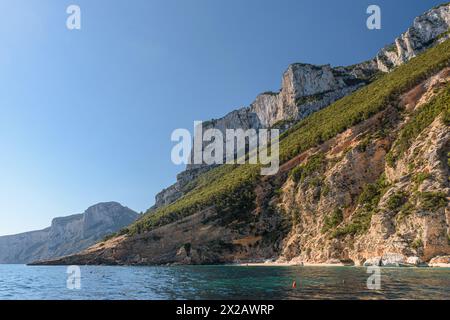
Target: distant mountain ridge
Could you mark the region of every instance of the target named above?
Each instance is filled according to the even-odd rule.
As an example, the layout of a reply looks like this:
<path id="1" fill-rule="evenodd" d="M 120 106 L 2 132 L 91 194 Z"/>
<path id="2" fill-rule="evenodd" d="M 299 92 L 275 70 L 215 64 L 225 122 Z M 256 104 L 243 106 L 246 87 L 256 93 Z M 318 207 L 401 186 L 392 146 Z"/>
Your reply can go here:
<path id="1" fill-rule="evenodd" d="M 40 230 L 5 236 L 0 236 L 0 263 L 14 263 L 21 264 L 46 259 L 56 258 L 75 253 L 88 247 L 100 240 L 107 235 L 118 231 L 122 228 L 134 222 L 140 216 L 136 212 L 115 202 L 109 202 L 105 203 L 100 203 L 90 207 L 83 213 L 64 217 L 60 217 L 53 219 L 50 227 Z"/>

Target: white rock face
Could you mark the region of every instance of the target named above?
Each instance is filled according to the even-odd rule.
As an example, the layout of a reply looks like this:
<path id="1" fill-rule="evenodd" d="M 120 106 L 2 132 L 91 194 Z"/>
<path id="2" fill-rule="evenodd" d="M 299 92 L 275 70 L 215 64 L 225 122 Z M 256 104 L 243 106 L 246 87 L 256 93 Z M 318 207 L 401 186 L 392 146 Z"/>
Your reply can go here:
<path id="1" fill-rule="evenodd" d="M 415 256 L 412 256 L 407 258 L 406 263 L 410 265 L 417 266 L 421 265 L 423 263 L 421 259 L 419 257 Z"/>
<path id="2" fill-rule="evenodd" d="M 225 133 L 226 129 L 244 129 L 242 130 L 276 127 L 282 131 L 287 129 L 289 125 L 327 106 L 354 91 L 367 84 L 369 80 L 377 71 L 376 62 L 374 60 L 349 67 L 341 67 L 333 68 L 329 65 L 318 66 L 307 64 L 291 64 L 282 77 L 282 89 L 277 93 L 272 92 L 259 95 L 251 105 L 231 112 L 222 118 L 209 121 L 203 123 L 203 130 L 216 128 L 222 132 L 226 141 Z M 213 168 L 205 164 L 197 165 L 188 165 L 186 171 L 178 175 L 176 183 L 157 194 L 154 209 L 175 201 L 185 193 L 185 185 L 200 174 Z M 288 123 L 281 127 L 276 125 L 284 121 Z"/>
<path id="3" fill-rule="evenodd" d="M 0 263 L 28 263 L 39 260 L 56 258 L 78 252 L 90 246 L 107 235 L 116 232 L 134 222 L 138 217 L 137 213 L 114 202 L 100 203 L 89 208 L 82 214 L 78 214 L 70 216 L 53 219 L 51 226 L 43 230 L 35 231 L 14 235 L 0 237 Z"/>
<path id="4" fill-rule="evenodd" d="M 447 255 L 443 256 L 439 256 L 432 258 L 429 264 L 430 267 L 443 267 L 450 268 L 450 255 Z"/>
<path id="5" fill-rule="evenodd" d="M 382 266 L 381 257 L 373 257 L 368 259 L 364 262 L 363 266 Z"/>
<path id="6" fill-rule="evenodd" d="M 408 61 L 426 49 L 432 46 L 438 42 L 442 42 L 450 36 L 447 32 L 450 27 L 450 4 L 446 4 L 437 8 L 429 10 L 424 14 L 416 18 L 412 27 L 395 40 L 395 43 L 388 46 L 381 50 L 377 57 L 378 69 L 384 72 L 389 72 L 394 68 Z"/>
<path id="7" fill-rule="evenodd" d="M 368 63 L 346 68 L 333 68 L 329 65 L 318 66 L 314 65 L 297 63 L 289 66 L 282 79 L 282 90 L 278 93 L 264 93 L 258 96 L 249 108 L 250 112 L 255 114 L 259 122 L 261 127 L 267 128 L 272 126 L 278 122 L 287 120 L 294 121 L 302 119 L 313 112 L 318 110 L 341 98 L 351 92 L 366 84 L 369 79 L 377 70 L 375 63 Z M 357 68 L 365 68 L 366 72 L 362 73 L 351 72 Z"/>
<path id="8" fill-rule="evenodd" d="M 403 265 L 406 263 L 406 259 L 404 255 L 400 254 L 392 253 L 388 253 L 384 255 L 383 254 L 381 261 L 382 266 L 391 267 L 398 267 Z"/>

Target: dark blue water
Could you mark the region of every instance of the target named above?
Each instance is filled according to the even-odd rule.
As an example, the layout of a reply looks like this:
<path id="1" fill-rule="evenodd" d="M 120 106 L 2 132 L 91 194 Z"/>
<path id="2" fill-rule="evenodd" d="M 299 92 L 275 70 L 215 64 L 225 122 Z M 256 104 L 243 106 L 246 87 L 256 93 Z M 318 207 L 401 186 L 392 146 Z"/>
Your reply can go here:
<path id="1" fill-rule="evenodd" d="M 81 267 L 81 289 L 67 289 L 67 267 L 29 267 L 21 265 L 0 265 L 0 299 L 450 299 L 450 269 L 412 268 L 381 269 L 381 290 L 367 290 L 367 279 L 370 275 L 365 268 L 335 267 L 255 267 L 233 266 L 188 266 L 166 267 L 123 267 L 87 266 Z M 291 288 L 294 279 L 297 283 L 297 288 Z"/>

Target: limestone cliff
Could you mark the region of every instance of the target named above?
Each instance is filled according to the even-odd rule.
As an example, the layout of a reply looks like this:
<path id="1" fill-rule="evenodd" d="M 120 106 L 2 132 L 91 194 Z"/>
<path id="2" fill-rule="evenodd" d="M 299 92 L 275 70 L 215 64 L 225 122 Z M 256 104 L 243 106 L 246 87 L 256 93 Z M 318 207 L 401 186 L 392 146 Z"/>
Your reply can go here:
<path id="1" fill-rule="evenodd" d="M 379 52 L 376 58 L 379 71 L 387 72 L 411 59 L 428 48 L 436 44 L 444 41 L 450 37 L 449 31 L 450 27 L 450 2 L 439 6 L 428 11 L 415 19 L 414 24 L 408 30 L 395 40 L 393 44 L 387 46 Z"/>
<path id="2" fill-rule="evenodd" d="M 450 2 L 428 11 L 415 19 L 413 25 L 392 44 L 382 49 L 373 60 L 347 67 L 337 67 L 333 68 L 329 65 L 321 66 L 297 63 L 289 66 L 282 78 L 281 90 L 277 92 L 268 92 L 260 94 L 251 105 L 231 112 L 222 118 L 209 121 L 204 123 L 204 129 L 216 128 L 223 132 L 227 129 L 254 129 L 276 127 L 284 131 L 289 128 L 292 124 L 325 107 L 337 100 L 351 93 L 370 82 L 378 72 L 389 72 L 394 68 L 405 63 L 425 50 L 449 38 L 450 20 Z M 214 167 L 203 165 L 188 165 L 185 171 L 178 175 L 176 183 L 157 194 L 154 208 L 158 208 L 176 201 L 186 193 L 186 186 L 200 174 Z"/>
<path id="3" fill-rule="evenodd" d="M 233 111 L 222 118 L 208 121 L 203 124 L 203 130 L 212 129 L 217 129 L 224 133 L 226 129 L 241 129 L 245 130 L 277 127 L 283 132 L 296 122 L 321 109 L 367 84 L 378 71 L 375 60 L 352 66 L 333 68 L 329 65 L 319 66 L 299 63 L 290 65 L 282 78 L 282 89 L 278 92 L 269 92 L 259 95 L 250 106 Z M 213 166 L 195 164 L 187 166 L 186 170 L 179 175 L 175 184 L 157 194 L 155 208 L 171 203 L 178 199 L 185 194 L 184 190 L 187 184 L 200 174 L 210 170 Z"/>

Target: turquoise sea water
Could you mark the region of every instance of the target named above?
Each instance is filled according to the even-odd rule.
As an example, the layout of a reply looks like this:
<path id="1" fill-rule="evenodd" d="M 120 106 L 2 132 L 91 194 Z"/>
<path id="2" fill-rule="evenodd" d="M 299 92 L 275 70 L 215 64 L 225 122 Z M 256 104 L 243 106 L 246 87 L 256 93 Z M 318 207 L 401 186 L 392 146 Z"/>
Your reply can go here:
<path id="1" fill-rule="evenodd" d="M 0 299 L 120 299 L 335 299 L 450 299 L 450 269 L 412 268 L 391 268 L 381 269 L 381 290 L 367 290 L 367 279 L 370 275 L 365 268 L 337 267 L 256 267 L 234 266 L 188 266 L 166 267 L 123 267 L 85 266 L 81 267 L 81 289 L 67 289 L 67 267 L 30 267 L 22 265 L 0 265 Z M 292 288 L 292 284 L 295 279 L 298 288 Z"/>

